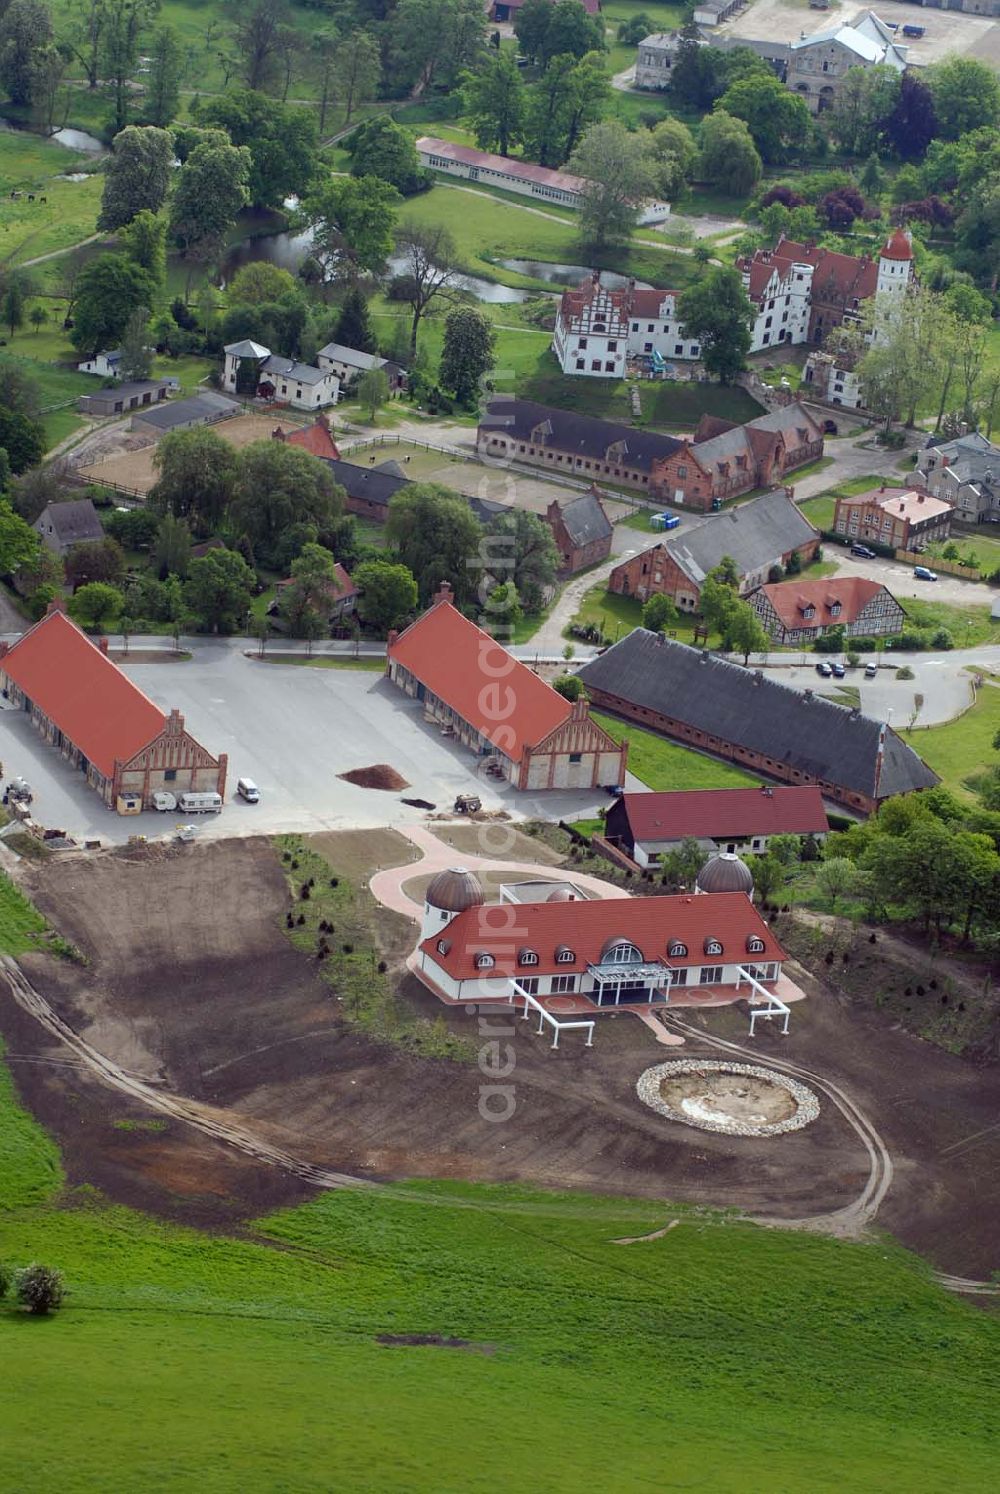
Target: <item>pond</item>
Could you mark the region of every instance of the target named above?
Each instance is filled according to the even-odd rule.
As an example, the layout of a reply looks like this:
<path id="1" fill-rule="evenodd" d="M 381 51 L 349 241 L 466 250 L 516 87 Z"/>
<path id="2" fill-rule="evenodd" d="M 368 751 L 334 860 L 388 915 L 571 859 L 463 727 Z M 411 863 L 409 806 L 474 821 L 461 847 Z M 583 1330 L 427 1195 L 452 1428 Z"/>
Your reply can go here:
<path id="1" fill-rule="evenodd" d="M 505 258 L 498 261 L 499 265 L 509 270 L 558 286 L 576 286 L 591 278 L 595 271 L 589 267 L 516 258 Z M 607 289 L 621 289 L 629 285 L 630 277 L 617 272 L 601 271 L 601 282 Z M 636 280 L 634 285 L 641 290 L 651 288 L 647 282 Z"/>
<path id="2" fill-rule="evenodd" d="M 92 135 L 80 130 L 69 128 L 64 128 L 54 132 L 50 138 L 66 148 L 82 152 L 95 154 L 104 152 L 107 148 L 101 140 Z"/>
<path id="3" fill-rule="evenodd" d="M 219 284 L 222 288 L 242 266 L 255 261 L 266 261 L 295 274 L 309 254 L 313 237 L 311 229 L 298 233 L 283 231 L 263 231 L 269 216 L 259 214 L 255 217 L 262 230 L 253 232 L 228 252 L 221 267 Z M 511 304 L 528 300 L 532 292 L 502 285 L 479 277 L 463 274 L 457 278 L 457 286 L 484 302 L 492 304 Z M 388 262 L 390 273 L 396 275 L 405 272 L 406 260 L 401 256 L 393 256 Z M 253 219 L 244 216 L 244 223 L 254 223 Z"/>

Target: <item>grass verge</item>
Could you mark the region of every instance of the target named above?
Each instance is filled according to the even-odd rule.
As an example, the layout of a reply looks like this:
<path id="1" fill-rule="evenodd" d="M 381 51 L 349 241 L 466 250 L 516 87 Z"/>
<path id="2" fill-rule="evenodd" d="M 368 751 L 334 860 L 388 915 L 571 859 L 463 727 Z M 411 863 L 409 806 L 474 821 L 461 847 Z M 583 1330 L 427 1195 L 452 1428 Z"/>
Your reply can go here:
<path id="1" fill-rule="evenodd" d="M 626 736 L 629 741 L 628 770 L 653 790 L 694 789 L 740 787 L 759 784 L 761 779 L 725 762 L 715 760 L 639 727 L 595 711 L 592 717 L 619 742 Z"/>
<path id="2" fill-rule="evenodd" d="M 426 1057 L 468 1061 L 475 1057 L 474 1046 L 452 1035 L 442 1015 L 433 1021 L 412 1016 L 404 1009 L 393 989 L 394 978 L 378 954 L 378 906 L 366 889 L 361 890 L 344 877 L 334 876 L 326 859 L 293 834 L 276 838 L 292 897 L 288 933 L 293 945 L 317 958 L 321 972 L 343 1006 L 346 1019 L 375 1040 Z"/>
<path id="3" fill-rule="evenodd" d="M 1000 688 L 986 683 L 979 693 L 976 702 L 957 719 L 940 725 L 901 731 L 901 735 L 940 776 L 945 786 L 962 798 L 974 798 L 974 782 L 994 758 L 993 740 L 1000 729 Z"/>

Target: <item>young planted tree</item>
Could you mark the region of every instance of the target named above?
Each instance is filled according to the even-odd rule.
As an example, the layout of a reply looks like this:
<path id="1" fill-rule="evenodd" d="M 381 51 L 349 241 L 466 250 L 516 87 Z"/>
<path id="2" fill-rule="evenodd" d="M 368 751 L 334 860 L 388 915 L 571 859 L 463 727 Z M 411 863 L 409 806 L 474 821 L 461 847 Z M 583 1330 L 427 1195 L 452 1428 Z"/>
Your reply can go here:
<path id="1" fill-rule="evenodd" d="M 368 411 L 370 422 L 374 424 L 379 410 L 387 403 L 390 394 L 388 377 L 383 368 L 372 368 L 366 371 L 358 383 L 357 394 L 361 406 Z"/>
<path id="2" fill-rule="evenodd" d="M 440 225 L 402 222 L 397 229 L 396 243 L 402 262 L 401 273 L 406 283 L 406 298 L 412 310 L 409 347 L 411 359 L 416 356 L 419 324 L 434 299 L 447 299 L 459 276 L 454 242 L 448 230 Z"/>
<path id="3" fill-rule="evenodd" d="M 470 307 L 461 307 L 451 310 L 446 318 L 444 342 L 440 365 L 439 376 L 444 387 L 452 391 L 459 402 L 470 406 L 478 399 L 484 379 L 494 364 L 496 334 L 490 321 L 482 312 Z"/>

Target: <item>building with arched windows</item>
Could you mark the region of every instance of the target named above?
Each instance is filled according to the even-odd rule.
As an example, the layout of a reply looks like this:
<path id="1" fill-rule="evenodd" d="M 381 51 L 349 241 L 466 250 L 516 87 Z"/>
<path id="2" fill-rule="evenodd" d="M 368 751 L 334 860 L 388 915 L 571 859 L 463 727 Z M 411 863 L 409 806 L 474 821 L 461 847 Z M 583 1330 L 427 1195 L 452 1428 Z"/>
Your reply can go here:
<path id="1" fill-rule="evenodd" d="M 751 979 L 770 992 L 798 993 L 781 973 L 786 954 L 745 891 L 700 892 L 696 895 L 595 899 L 568 884 L 537 884 L 537 901 L 527 901 L 532 884 L 502 890 L 500 903 L 487 903 L 482 885 L 473 873 L 457 867 L 437 874 L 426 890 L 420 942 L 410 967 L 430 990 L 449 1003 L 490 1003 L 512 998 L 514 986 L 543 1004 L 557 997 L 556 1011 L 572 1004 L 579 1010 L 674 1004 L 724 1003 L 748 998 Z"/>

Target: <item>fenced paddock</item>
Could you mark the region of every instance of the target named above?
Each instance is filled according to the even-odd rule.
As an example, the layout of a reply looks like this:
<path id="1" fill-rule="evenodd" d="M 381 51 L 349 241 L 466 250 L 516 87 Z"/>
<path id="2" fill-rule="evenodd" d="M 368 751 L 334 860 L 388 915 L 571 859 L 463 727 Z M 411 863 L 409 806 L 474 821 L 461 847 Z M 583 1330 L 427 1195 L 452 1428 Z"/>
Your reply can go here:
<path id="1" fill-rule="evenodd" d="M 156 482 L 158 475 L 153 461 L 158 441 L 152 439 L 147 445 L 134 449 L 124 449 L 93 463 L 79 466 L 76 471 L 85 481 L 106 485 L 116 491 L 130 495 L 145 496 Z M 238 449 L 260 440 L 269 439 L 278 425 L 287 431 L 302 423 L 283 409 L 270 413 L 253 413 L 237 415 L 212 424 L 211 428 L 219 437 Z M 136 442 L 136 435 L 122 432 L 122 441 Z"/>

